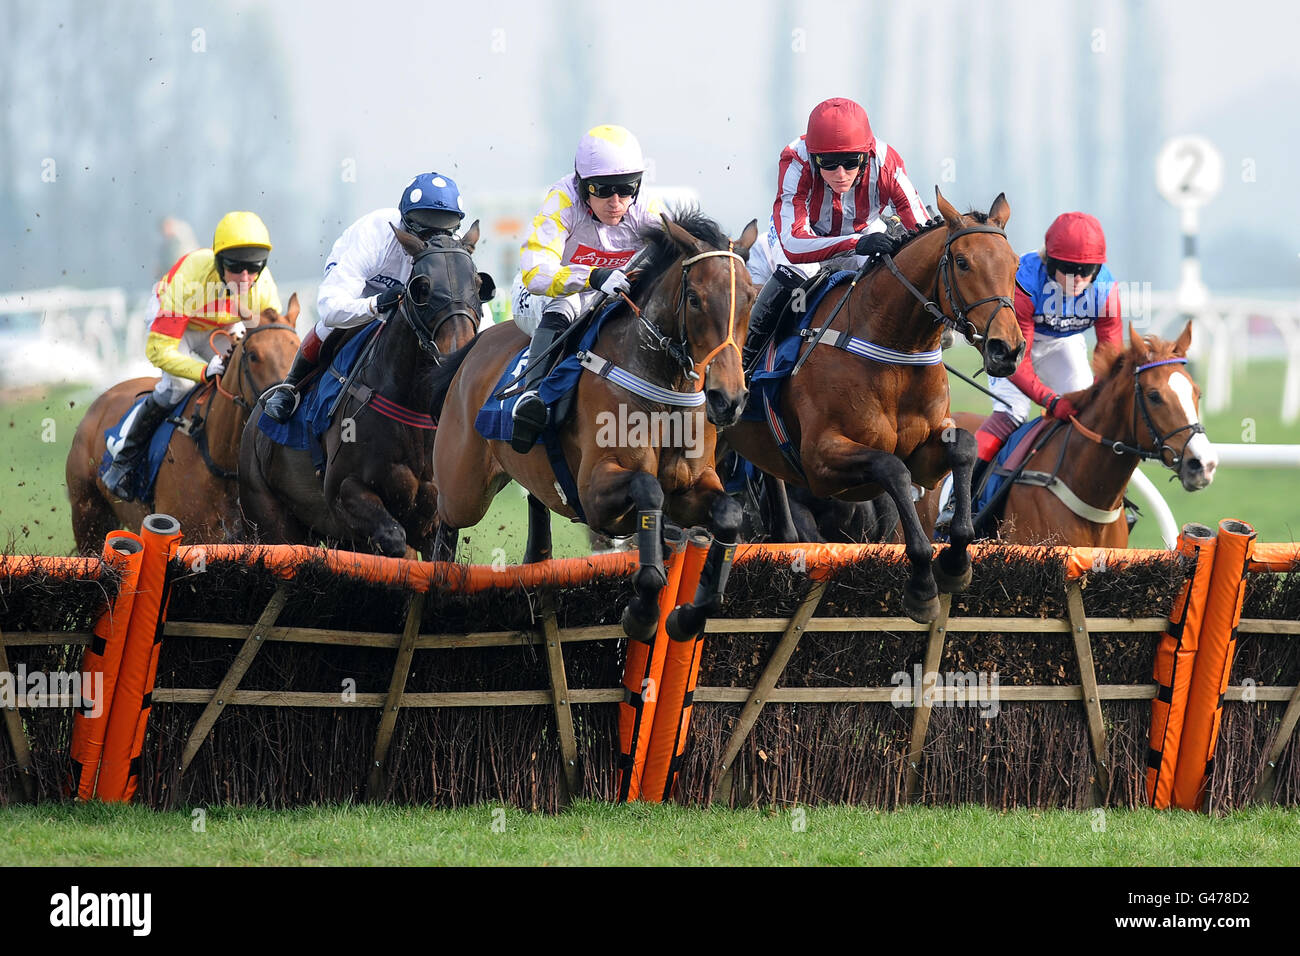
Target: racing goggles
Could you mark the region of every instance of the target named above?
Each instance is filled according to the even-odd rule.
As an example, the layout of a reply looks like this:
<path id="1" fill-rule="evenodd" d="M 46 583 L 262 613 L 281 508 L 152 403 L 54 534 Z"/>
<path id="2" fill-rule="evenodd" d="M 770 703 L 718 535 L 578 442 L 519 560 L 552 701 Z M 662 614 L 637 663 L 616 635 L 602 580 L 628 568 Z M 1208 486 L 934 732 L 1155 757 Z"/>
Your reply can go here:
<path id="1" fill-rule="evenodd" d="M 254 275 L 259 275 L 266 265 L 266 260 L 244 261 L 230 259 L 222 256 L 222 266 L 223 270 L 232 274 L 248 273 Z"/>
<path id="2" fill-rule="evenodd" d="M 616 194 L 622 197 L 629 198 L 637 194 L 640 186 L 640 179 L 629 182 L 619 183 L 602 183 L 588 182 L 587 187 L 589 195 L 603 199 L 608 199 Z"/>
<path id="3" fill-rule="evenodd" d="M 834 170 L 840 168 L 851 170 L 861 168 L 865 161 L 865 153 L 828 153 L 818 154 L 813 157 L 814 163 L 822 170 Z"/>

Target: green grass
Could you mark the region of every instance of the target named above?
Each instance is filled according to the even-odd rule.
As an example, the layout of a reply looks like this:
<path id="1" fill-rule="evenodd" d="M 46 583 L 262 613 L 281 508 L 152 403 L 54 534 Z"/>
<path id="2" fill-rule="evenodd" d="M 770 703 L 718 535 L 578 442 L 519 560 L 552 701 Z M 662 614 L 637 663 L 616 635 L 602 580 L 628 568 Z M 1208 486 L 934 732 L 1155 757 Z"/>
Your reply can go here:
<path id="1" fill-rule="evenodd" d="M 1246 810 L 1218 818 L 1182 812 L 1128 811 L 996 811 L 978 807 L 906 809 L 884 812 L 845 807 L 742 811 L 580 802 L 555 817 L 487 806 L 450 811 L 370 805 L 285 811 L 210 809 L 201 820 L 193 811 L 157 813 L 135 806 L 53 805 L 0 810 L 0 865 L 564 865 L 895 865 L 899 866 L 1294 865 L 1300 862 L 1300 813 L 1275 808 Z"/>
<path id="2" fill-rule="evenodd" d="M 64 478 L 64 464 L 74 430 L 94 394 L 85 388 L 66 387 L 0 398 L 0 429 L 5 453 L 0 458 L 0 544 L 25 553 L 68 554 L 74 550 Z M 1252 523 L 1261 541 L 1288 542 L 1300 538 L 1300 496 L 1295 493 L 1300 474 L 1288 469 L 1221 469 L 1211 487 L 1196 493 L 1185 492 L 1162 467 L 1145 464 L 1144 469 L 1164 495 L 1180 525 L 1193 520 L 1215 527 L 1220 519 L 1232 517 Z M 1253 440 L 1262 443 L 1300 443 L 1300 429 L 1282 425 L 1279 414 L 1284 365 L 1280 362 L 1253 362 L 1236 375 L 1232 407 L 1205 419 L 1210 439 L 1230 443 L 1243 443 L 1253 422 Z M 463 532 L 462 559 L 489 563 L 501 547 L 508 562 L 521 560 L 526 538 L 526 506 L 517 486 L 511 484 L 498 497 L 480 526 Z M 553 515 L 555 553 L 560 556 L 586 554 L 590 550 L 584 529 Z M 953 409 L 985 413 L 991 408 L 989 398 L 953 377 Z M 1135 547 L 1163 547 L 1154 520 L 1149 515 L 1136 526 L 1131 543 Z M 963 345 L 947 353 L 947 361 L 961 371 L 972 371 L 979 363 L 975 350 Z"/>

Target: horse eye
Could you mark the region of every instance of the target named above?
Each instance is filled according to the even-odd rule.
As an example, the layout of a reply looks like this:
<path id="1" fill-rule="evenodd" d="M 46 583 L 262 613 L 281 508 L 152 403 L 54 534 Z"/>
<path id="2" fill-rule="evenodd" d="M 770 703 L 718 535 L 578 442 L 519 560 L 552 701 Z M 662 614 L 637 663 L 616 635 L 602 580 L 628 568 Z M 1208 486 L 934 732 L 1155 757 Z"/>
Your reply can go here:
<path id="1" fill-rule="evenodd" d="M 964 271 L 969 269 L 969 261 L 963 256 L 957 256 L 955 259 L 957 266 Z"/>
<path id="2" fill-rule="evenodd" d="M 687 300 L 690 306 L 695 309 L 701 309 L 701 301 L 697 293 L 692 290 L 688 291 Z"/>
<path id="3" fill-rule="evenodd" d="M 423 305 L 428 303 L 431 289 L 431 282 L 426 276 L 418 276 L 409 281 L 407 290 L 413 303 L 417 305 Z"/>
<path id="4" fill-rule="evenodd" d="M 1152 390 L 1148 393 L 1148 397 L 1152 404 L 1157 404 L 1155 405 L 1163 404 L 1163 399 L 1160 393 L 1156 390 Z"/>

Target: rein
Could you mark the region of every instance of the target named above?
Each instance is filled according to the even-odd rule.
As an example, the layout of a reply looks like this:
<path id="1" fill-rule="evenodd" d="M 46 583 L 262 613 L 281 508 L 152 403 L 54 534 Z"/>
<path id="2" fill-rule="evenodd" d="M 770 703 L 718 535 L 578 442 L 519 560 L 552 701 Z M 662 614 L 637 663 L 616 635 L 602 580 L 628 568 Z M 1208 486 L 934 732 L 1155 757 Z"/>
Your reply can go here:
<path id="1" fill-rule="evenodd" d="M 1153 439 L 1153 447 L 1149 449 L 1119 440 L 1108 439 L 1083 425 L 1076 416 L 1071 416 L 1071 423 L 1083 437 L 1100 445 L 1109 446 L 1115 455 L 1132 454 L 1143 460 L 1159 460 L 1167 467 L 1175 471 L 1180 467 L 1182 458 L 1168 443 L 1171 438 L 1183 431 L 1190 431 L 1187 441 L 1197 434 L 1205 434 L 1203 423 L 1194 422 L 1178 427 L 1162 436 L 1152 420 L 1144 393 L 1141 388 L 1140 377 L 1141 372 L 1163 365 L 1188 363 L 1186 357 L 1175 357 L 1145 364 L 1137 367 L 1134 373 L 1134 390 L 1135 394 L 1132 431 L 1133 441 L 1137 442 L 1139 410 Z M 1173 456 L 1169 462 L 1164 459 L 1166 449 Z"/>

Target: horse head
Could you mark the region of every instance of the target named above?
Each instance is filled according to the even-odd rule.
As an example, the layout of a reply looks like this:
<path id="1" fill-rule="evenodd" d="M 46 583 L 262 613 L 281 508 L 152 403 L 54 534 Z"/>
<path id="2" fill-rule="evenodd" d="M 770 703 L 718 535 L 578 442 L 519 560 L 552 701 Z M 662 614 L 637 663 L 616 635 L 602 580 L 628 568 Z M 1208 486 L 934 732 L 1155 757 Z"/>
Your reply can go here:
<path id="1" fill-rule="evenodd" d="M 214 351 L 224 351 L 226 358 L 226 371 L 217 382 L 219 391 L 246 411 L 250 411 L 264 391 L 283 380 L 288 373 L 300 343 L 295 327 L 299 312 L 298 296 L 295 292 L 290 298 L 288 308 L 283 317 L 273 308 L 264 309 L 255 325 L 245 314 L 246 331 L 236 336 L 224 329 L 215 331 L 208 339 Z M 224 348 L 218 342 L 224 336 L 228 341 Z"/>
<path id="2" fill-rule="evenodd" d="M 1104 439 L 1118 454 L 1126 452 L 1157 460 L 1176 473 L 1186 491 L 1201 490 L 1212 482 L 1219 458 L 1199 419 L 1200 388 L 1185 368 L 1192 332 L 1190 321 L 1173 343 L 1154 336 L 1143 337 L 1130 325 L 1130 347 L 1122 352 L 1106 343 L 1099 344 L 1093 356 L 1094 386 L 1065 395 L 1089 419 L 1104 428 L 1107 423 L 1124 437 L 1118 440 Z M 1098 409 L 1090 415 L 1083 411 L 1092 406 Z"/>
<path id="3" fill-rule="evenodd" d="M 461 238 L 448 234 L 436 234 L 427 242 L 396 226 L 392 227 L 402 248 L 413 258 L 412 270 L 398 312 L 410 326 L 420 347 L 433 358 L 434 364 L 440 364 L 444 356 L 460 348 L 473 339 L 478 330 L 483 302 L 489 301 L 496 290 L 490 275 L 477 271 L 471 257 L 479 237 L 479 225 L 477 219 Z"/>
<path id="4" fill-rule="evenodd" d="M 675 345 L 687 377 L 705 392 L 707 420 L 721 429 L 737 422 L 747 397 L 740 352 L 748 329 L 749 313 L 756 295 L 744 259 L 757 235 L 757 221 L 751 221 L 736 240 L 728 240 L 716 231 L 716 226 L 693 211 L 678 212 L 679 223 L 664 216 L 662 237 L 676 248 L 677 261 L 669 267 L 656 293 L 660 307 L 646 310 L 665 338 Z M 694 233 L 703 233 L 711 238 L 709 242 Z"/>
<path id="5" fill-rule="evenodd" d="M 946 223 L 948 235 L 939 268 L 945 302 L 957 329 L 981 349 L 987 374 L 1003 378 L 1013 372 L 1024 355 L 1025 342 L 1014 313 L 1015 277 L 1019 261 L 1003 231 L 1011 213 L 1003 193 L 996 198 L 987 215 L 975 214 L 962 215 L 948 203 L 936 187 L 937 206 Z"/>

